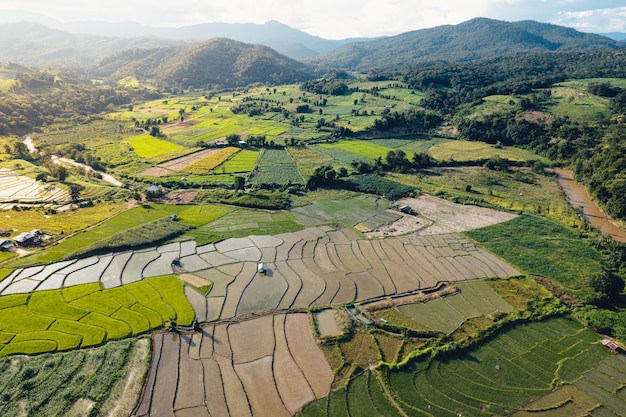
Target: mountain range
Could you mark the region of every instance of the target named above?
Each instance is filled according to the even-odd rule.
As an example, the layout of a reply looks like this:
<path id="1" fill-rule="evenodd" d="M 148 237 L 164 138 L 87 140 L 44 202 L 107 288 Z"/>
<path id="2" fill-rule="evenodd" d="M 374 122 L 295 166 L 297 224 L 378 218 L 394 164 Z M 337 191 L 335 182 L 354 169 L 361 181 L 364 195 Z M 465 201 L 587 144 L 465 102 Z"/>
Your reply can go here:
<path id="1" fill-rule="evenodd" d="M 533 21 L 508 22 L 484 18 L 476 18 L 457 25 L 447 25 L 413 31 L 394 36 L 374 39 L 333 41 L 313 36 L 275 21 L 261 25 L 210 23 L 175 29 L 158 29 L 158 38 L 153 29 L 133 23 L 116 24 L 76 22 L 69 25 L 73 31 L 89 30 L 91 34 L 80 34 L 48 27 L 39 22 L 0 23 L 0 60 L 34 65 L 60 67 L 79 66 L 89 71 L 91 76 L 114 82 L 130 76 L 160 87 L 205 88 L 210 86 L 233 87 L 257 82 L 266 83 L 295 82 L 334 69 L 365 71 L 393 66 L 404 66 L 437 61 L 454 62 L 479 60 L 486 57 L 519 55 L 534 52 L 548 51 L 555 52 L 616 50 L 626 48 L 626 44 L 604 36 L 580 32 L 570 28 Z M 113 30 L 116 36 L 101 36 Z"/>

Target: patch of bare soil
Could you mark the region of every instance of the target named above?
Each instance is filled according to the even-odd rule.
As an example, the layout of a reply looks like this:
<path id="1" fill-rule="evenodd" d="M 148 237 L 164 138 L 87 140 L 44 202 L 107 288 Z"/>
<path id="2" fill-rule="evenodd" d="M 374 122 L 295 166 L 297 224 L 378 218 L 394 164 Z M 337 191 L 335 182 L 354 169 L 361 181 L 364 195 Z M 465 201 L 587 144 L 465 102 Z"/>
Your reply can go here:
<path id="1" fill-rule="evenodd" d="M 198 193 L 195 191 L 187 191 L 179 192 L 175 191 L 155 200 L 156 202 L 164 204 L 187 204 L 191 203 Z"/>
<path id="2" fill-rule="evenodd" d="M 398 235 L 414 232 L 419 235 L 432 235 L 466 231 L 499 223 L 513 219 L 516 215 L 482 207 L 459 204 L 425 194 L 417 198 L 404 199 L 398 202 L 399 206 L 408 205 L 419 214 L 415 216 L 406 214 L 397 221 L 381 227 L 371 232 L 365 234 L 368 238 Z"/>
<path id="3" fill-rule="evenodd" d="M 548 113 L 539 111 L 528 111 L 530 112 L 526 112 L 519 116 L 519 118 L 530 122 L 534 122 L 543 121 L 547 122 L 552 120 L 552 116 Z"/>
<path id="4" fill-rule="evenodd" d="M 157 167 L 152 167 L 142 171 L 136 175 L 145 176 L 158 177 L 170 175 L 174 172 L 173 171 L 159 166 L 155 166 Z"/>

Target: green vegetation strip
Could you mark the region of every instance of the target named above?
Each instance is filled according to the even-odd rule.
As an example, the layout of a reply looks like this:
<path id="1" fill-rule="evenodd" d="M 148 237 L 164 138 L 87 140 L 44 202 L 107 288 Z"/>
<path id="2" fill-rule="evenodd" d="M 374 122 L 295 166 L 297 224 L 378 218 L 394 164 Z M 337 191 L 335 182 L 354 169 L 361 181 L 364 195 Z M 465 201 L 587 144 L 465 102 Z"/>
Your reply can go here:
<path id="1" fill-rule="evenodd" d="M 517 218 L 507 222 L 467 232 L 466 235 L 482 244 L 489 250 L 500 256 L 516 267 L 530 274 L 543 276 L 553 280 L 561 286 L 584 300 L 593 300 L 597 296 L 591 287 L 591 282 L 600 277 L 603 272 L 600 260 L 600 254 L 582 240 L 577 232 L 558 223 L 538 216 L 530 215 L 522 215 Z"/>
<path id="2" fill-rule="evenodd" d="M 183 283 L 173 275 L 148 279 L 109 290 L 101 290 L 97 284 L 89 284 L 57 290 L 35 292 L 31 295 L 25 294 L 0 297 L 0 339 L 1 345 L 0 356 L 20 353 L 25 354 L 33 354 L 98 345 L 107 340 L 118 339 L 147 332 L 173 321 L 181 325 L 190 326 L 194 319 L 194 311 L 184 295 Z"/>
<path id="3" fill-rule="evenodd" d="M 30 415 L 47 416 L 65 416 L 74 415 L 105 416 L 115 407 L 127 416 L 132 410 L 134 400 L 123 399 L 123 390 L 138 394 L 140 379 L 129 381 L 133 374 L 142 374 L 148 366 L 148 341 L 126 340 L 109 343 L 98 348 L 29 357 L 23 356 L 0 359 L 0 383 L 1 389 L 0 414 L 6 416 Z"/>

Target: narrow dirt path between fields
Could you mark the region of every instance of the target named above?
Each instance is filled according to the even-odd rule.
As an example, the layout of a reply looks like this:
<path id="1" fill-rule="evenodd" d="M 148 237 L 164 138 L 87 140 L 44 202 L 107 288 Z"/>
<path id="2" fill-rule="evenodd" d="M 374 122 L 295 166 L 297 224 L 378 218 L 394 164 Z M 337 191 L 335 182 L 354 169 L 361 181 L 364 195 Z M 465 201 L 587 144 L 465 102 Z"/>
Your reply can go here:
<path id="1" fill-rule="evenodd" d="M 405 417 L 409 417 L 409 416 L 399 405 L 392 396 L 388 389 L 386 384 L 384 384 L 378 372 L 374 371 L 373 372 L 382 388 L 383 391 L 385 395 L 393 406 L 397 409 L 400 414 Z"/>

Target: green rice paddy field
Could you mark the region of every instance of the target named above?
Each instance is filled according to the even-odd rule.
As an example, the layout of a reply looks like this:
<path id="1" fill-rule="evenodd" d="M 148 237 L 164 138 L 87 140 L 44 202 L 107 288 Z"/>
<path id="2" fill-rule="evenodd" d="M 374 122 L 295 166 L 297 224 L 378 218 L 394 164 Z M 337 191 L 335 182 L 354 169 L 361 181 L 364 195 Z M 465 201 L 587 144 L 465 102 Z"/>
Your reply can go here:
<path id="1" fill-rule="evenodd" d="M 397 371 L 380 371 L 357 373 L 348 385 L 334 392 L 328 397 L 306 406 L 298 416 L 340 416 L 344 415 L 375 416 L 405 415 L 414 416 L 449 416 L 510 415 L 525 408 L 530 403 L 549 394 L 556 387 L 590 386 L 586 392 L 572 390 L 567 401 L 556 401 L 548 405 L 556 413 L 543 415 L 567 415 L 568 403 L 589 402 L 591 397 L 614 415 L 620 415 L 626 407 L 626 401 L 621 393 L 621 388 L 626 380 L 626 360 L 622 357 L 612 357 L 607 349 L 599 343 L 600 337 L 574 320 L 567 318 L 557 318 L 544 321 L 517 325 L 500 333 L 481 345 L 447 357 L 442 355 L 434 359 L 424 358 L 411 363 L 407 368 Z M 402 412 L 392 403 L 382 389 L 377 373 Z"/>
<path id="2" fill-rule="evenodd" d="M 161 327 L 171 320 L 175 320 L 179 324 L 189 326 L 194 318 L 194 312 L 184 294 L 182 282 L 174 275 L 147 279 L 121 287 L 101 290 L 99 284 L 87 284 L 70 287 L 59 290 L 38 291 L 33 293 L 10 295 L 0 297 L 0 356 L 15 354 L 34 354 L 46 352 L 52 352 L 99 345 L 107 340 L 120 339 L 140 334 Z"/>

